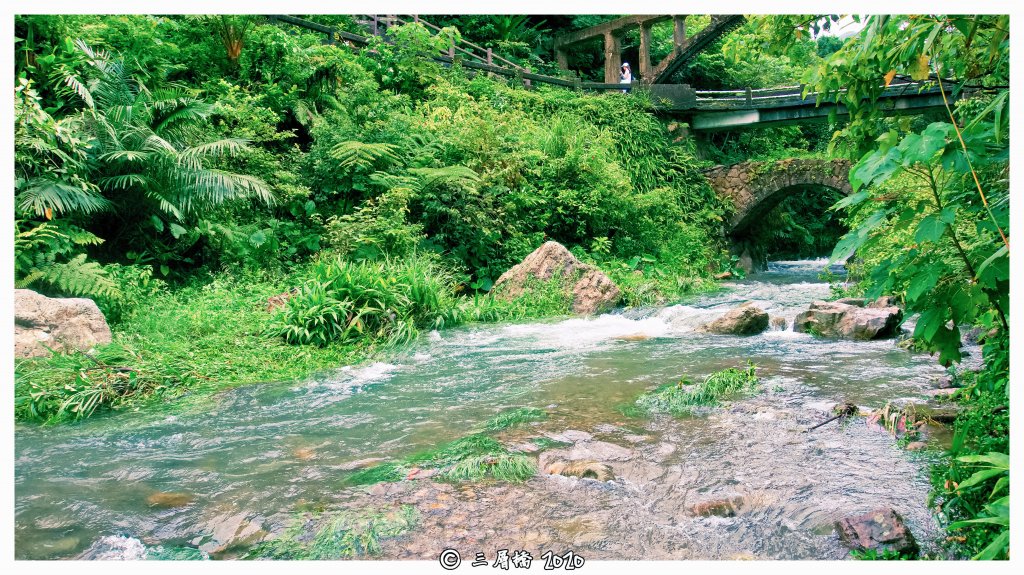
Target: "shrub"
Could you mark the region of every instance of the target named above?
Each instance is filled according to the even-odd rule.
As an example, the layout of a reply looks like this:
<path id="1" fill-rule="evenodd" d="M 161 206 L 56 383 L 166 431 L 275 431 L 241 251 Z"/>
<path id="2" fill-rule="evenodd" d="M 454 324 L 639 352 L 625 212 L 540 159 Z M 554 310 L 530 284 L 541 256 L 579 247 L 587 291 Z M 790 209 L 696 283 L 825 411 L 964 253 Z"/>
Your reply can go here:
<path id="1" fill-rule="evenodd" d="M 390 345 L 408 342 L 417 336 L 420 329 L 442 327 L 452 322 L 454 283 L 452 275 L 434 259 L 424 256 L 415 256 L 410 258 L 352 262 L 336 257 L 324 260 L 313 265 L 305 282 L 275 317 L 271 330 L 292 344 L 312 344 L 324 346 L 332 342 L 364 337 Z"/>

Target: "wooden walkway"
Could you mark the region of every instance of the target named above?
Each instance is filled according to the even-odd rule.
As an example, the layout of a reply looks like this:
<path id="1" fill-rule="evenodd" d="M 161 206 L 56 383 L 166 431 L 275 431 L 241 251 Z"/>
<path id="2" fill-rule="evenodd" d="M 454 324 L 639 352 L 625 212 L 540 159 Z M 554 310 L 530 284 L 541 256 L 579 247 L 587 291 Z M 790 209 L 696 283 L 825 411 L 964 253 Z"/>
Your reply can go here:
<path id="1" fill-rule="evenodd" d="M 458 64 L 466 69 L 516 79 L 528 88 L 534 83 L 552 85 L 576 90 L 619 91 L 624 87 L 618 81 L 617 38 L 634 27 L 641 30 L 641 45 L 649 56 L 650 31 L 654 24 L 672 19 L 674 28 L 675 50 L 654 67 L 642 57 L 639 66 L 650 82 L 634 82 L 630 89 L 649 91 L 657 109 L 686 115 L 693 130 L 717 130 L 739 128 L 756 124 L 790 124 L 824 119 L 833 114 L 846 115 L 845 105 L 834 103 L 834 96 L 819 103 L 817 93 L 803 94 L 803 86 L 755 90 L 697 91 L 688 85 L 663 83 L 687 62 L 744 21 L 742 16 L 714 16 L 710 25 L 690 38 L 685 35 L 685 16 L 628 16 L 601 25 L 560 36 L 555 42 L 556 55 L 563 68 L 567 60 L 566 49 L 600 37 L 605 40 L 605 80 L 612 79 L 603 83 L 582 81 L 575 74 L 570 78 L 539 74 L 472 42 L 462 40 L 431 58 L 444 65 Z M 326 43 L 360 48 L 369 44 L 373 34 L 387 40 L 387 27 L 416 22 L 436 34 L 442 29 L 416 16 L 365 16 L 363 22 L 372 36 L 358 35 L 289 15 L 268 15 L 268 19 L 324 34 Z M 889 103 L 888 113 L 912 113 L 942 105 L 941 95 L 935 84 L 898 80 L 883 91 L 880 99 Z"/>

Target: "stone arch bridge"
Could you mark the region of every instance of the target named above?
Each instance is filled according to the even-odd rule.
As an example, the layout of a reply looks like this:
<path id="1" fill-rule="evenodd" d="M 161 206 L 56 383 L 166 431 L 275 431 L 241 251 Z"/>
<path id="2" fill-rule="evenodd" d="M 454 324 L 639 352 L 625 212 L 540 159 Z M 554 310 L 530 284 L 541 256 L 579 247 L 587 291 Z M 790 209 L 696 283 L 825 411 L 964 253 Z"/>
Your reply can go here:
<path id="1" fill-rule="evenodd" d="M 847 177 L 852 164 L 847 160 L 801 159 L 785 159 L 773 162 L 760 162 L 748 161 L 728 166 L 716 166 L 704 172 L 711 185 L 721 197 L 731 199 L 735 207 L 735 212 L 727 226 L 727 232 L 734 237 L 742 236 L 747 229 L 788 196 L 805 189 L 832 189 L 847 195 L 853 192 Z"/>

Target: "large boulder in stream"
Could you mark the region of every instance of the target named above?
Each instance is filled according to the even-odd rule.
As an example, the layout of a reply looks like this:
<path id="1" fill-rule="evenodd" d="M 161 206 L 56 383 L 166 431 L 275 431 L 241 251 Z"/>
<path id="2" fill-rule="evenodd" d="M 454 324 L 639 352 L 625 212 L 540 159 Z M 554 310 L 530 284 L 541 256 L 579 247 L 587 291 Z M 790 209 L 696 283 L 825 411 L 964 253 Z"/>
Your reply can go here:
<path id="1" fill-rule="evenodd" d="M 493 288 L 494 293 L 500 297 L 511 299 L 521 296 L 528 291 L 538 282 L 558 281 L 566 292 L 572 296 L 571 310 L 576 314 L 594 314 L 608 309 L 616 304 L 621 296 L 620 290 L 610 278 L 598 269 L 580 261 L 562 245 L 550 240 L 530 254 L 520 263 L 514 266 L 499 277 Z"/>
<path id="2" fill-rule="evenodd" d="M 813 302 L 807 311 L 801 313 L 794 319 L 794 331 L 810 333 L 820 336 L 859 340 L 867 340 L 888 338 L 896 335 L 902 318 L 902 310 L 894 305 L 884 305 L 891 302 L 883 297 L 874 302 L 862 306 L 838 301 L 831 302 L 819 301 Z"/>
<path id="3" fill-rule="evenodd" d="M 703 331 L 719 334 L 744 335 L 755 335 L 763 332 L 769 327 L 769 315 L 751 302 L 747 302 L 731 310 L 721 317 L 703 326 Z"/>
<path id="4" fill-rule="evenodd" d="M 110 343 L 112 335 L 104 316 L 94 301 L 86 298 L 51 298 L 27 289 L 16 289 L 14 294 L 15 308 L 15 358 L 48 357 L 51 353 L 47 348 L 62 350 L 87 350 L 96 345 Z"/>
<path id="5" fill-rule="evenodd" d="M 835 524 L 840 538 L 847 546 L 854 550 L 874 550 L 880 552 L 891 551 L 903 554 L 916 554 L 918 547 L 914 537 L 904 523 L 900 515 L 890 508 L 881 508 L 860 516 L 844 518 Z"/>

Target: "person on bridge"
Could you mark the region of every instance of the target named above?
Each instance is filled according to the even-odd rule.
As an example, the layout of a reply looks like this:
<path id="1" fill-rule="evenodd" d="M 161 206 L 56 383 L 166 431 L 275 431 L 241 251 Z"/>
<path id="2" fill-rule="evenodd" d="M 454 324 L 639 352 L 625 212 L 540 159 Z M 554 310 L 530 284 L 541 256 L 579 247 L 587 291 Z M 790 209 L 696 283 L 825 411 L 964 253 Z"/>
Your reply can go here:
<path id="1" fill-rule="evenodd" d="M 630 66 L 628 62 L 624 62 L 621 67 L 620 72 L 620 84 L 624 84 L 629 85 L 632 83 L 632 76 Z M 629 88 L 622 90 L 623 93 L 629 93 Z"/>

